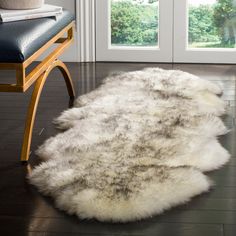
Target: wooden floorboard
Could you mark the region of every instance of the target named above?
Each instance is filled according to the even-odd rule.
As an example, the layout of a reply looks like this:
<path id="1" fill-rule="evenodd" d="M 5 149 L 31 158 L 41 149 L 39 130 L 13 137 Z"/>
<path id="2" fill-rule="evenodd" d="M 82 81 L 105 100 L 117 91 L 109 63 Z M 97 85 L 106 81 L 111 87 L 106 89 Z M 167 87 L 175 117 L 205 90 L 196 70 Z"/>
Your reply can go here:
<path id="1" fill-rule="evenodd" d="M 224 225 L 224 236 L 235 236 L 236 229 L 236 225 Z"/>
<path id="2" fill-rule="evenodd" d="M 94 221 L 81 220 L 74 216 L 69 216 L 65 213 L 55 208 L 52 199 L 42 196 L 27 180 L 27 175 L 40 161 L 34 152 L 45 140 L 58 132 L 52 124 L 52 120 L 69 107 L 69 101 L 64 82 L 59 72 L 55 71 L 50 76 L 43 91 L 39 106 L 35 125 L 29 166 L 23 166 L 19 161 L 25 119 L 28 103 L 32 92 L 32 88 L 24 94 L 0 93 L 0 198 L 0 235 L 35 236 L 71 236 L 75 235 L 90 236 L 184 236 L 229 236 L 236 235 L 236 135 L 235 122 L 236 114 L 235 110 L 236 102 L 236 66 L 229 65 L 155 64 L 133 63 L 89 63 L 85 64 L 73 63 L 68 63 L 75 85 L 77 94 L 81 95 L 93 90 L 101 84 L 103 79 L 110 74 L 122 71 L 132 71 L 150 67 L 160 67 L 166 69 L 177 69 L 189 72 L 220 85 L 224 91 L 223 98 L 228 105 L 227 114 L 223 119 L 226 125 L 231 131 L 225 136 L 219 137 L 219 141 L 232 155 L 231 160 L 225 167 L 206 174 L 216 183 L 210 191 L 194 198 L 190 202 L 167 211 L 161 215 L 142 221 L 124 224 L 111 224 Z M 2 75 L 7 80 L 10 73 L 5 71 Z"/>
<path id="3" fill-rule="evenodd" d="M 94 221 L 82 221 L 78 222 L 77 219 L 71 217 L 71 218 L 67 220 L 63 219 L 43 218 L 29 218 L 31 219 L 16 217 L 0 217 L 0 219 L 4 224 L 2 233 L 19 232 L 24 232 L 24 226 L 28 226 L 28 231 L 33 232 L 39 232 L 56 233 L 58 232 L 66 234 L 77 233 L 77 235 L 91 236 L 92 235 L 100 236 L 98 235 L 107 236 L 136 236 L 147 235 L 151 236 L 162 235 L 170 235 L 181 236 L 185 235 L 196 236 L 202 235 L 213 236 L 223 236 L 223 224 L 191 224 L 161 223 L 149 222 L 145 221 L 133 223 L 125 224 L 111 224 L 101 223 Z M 10 224 L 14 225 L 17 232 L 5 226 Z"/>

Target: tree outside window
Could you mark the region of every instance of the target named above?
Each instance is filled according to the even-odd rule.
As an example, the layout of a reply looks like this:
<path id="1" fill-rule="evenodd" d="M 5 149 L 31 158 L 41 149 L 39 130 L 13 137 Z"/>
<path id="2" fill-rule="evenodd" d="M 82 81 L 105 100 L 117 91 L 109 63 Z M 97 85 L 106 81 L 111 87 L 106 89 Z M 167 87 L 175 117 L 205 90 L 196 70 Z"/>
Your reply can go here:
<path id="1" fill-rule="evenodd" d="M 224 47 L 234 48 L 236 43 L 236 0 L 211 0 L 205 1 L 189 0 L 189 10 L 188 14 L 189 26 L 188 31 L 189 47 L 199 47 L 226 48 Z M 112 45 L 137 46 L 157 46 L 158 44 L 159 9 L 158 0 L 111 0 L 111 41 Z"/>

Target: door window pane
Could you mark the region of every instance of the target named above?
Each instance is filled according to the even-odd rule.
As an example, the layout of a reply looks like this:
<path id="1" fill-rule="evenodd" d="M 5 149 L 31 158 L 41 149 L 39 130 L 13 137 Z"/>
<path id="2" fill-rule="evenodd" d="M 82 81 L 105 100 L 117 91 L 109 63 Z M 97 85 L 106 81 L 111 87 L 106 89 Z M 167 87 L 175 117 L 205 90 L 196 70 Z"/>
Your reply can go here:
<path id="1" fill-rule="evenodd" d="M 114 46 L 158 46 L 158 34 L 159 4 L 159 0 L 111 0 L 111 45 Z"/>
<path id="2" fill-rule="evenodd" d="M 189 22 L 188 37 L 188 48 L 236 48 L 236 0 L 188 0 L 188 18 Z"/>

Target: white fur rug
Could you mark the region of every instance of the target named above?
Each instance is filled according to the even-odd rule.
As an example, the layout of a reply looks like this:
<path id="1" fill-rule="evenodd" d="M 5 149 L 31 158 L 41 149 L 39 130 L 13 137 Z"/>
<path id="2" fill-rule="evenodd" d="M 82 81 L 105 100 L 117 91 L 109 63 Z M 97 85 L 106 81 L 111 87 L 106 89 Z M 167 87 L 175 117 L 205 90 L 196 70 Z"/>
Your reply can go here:
<path id="1" fill-rule="evenodd" d="M 217 169 L 227 162 L 230 154 L 217 142 L 217 136 L 225 134 L 227 130 L 219 117 L 225 112 L 224 102 L 218 97 L 223 91 L 216 85 L 185 72 L 150 68 L 142 71 L 123 73 L 111 76 L 105 80 L 102 86 L 90 93 L 77 98 L 75 108 L 65 111 L 56 121 L 58 127 L 66 131 L 46 141 L 37 151 L 38 155 L 45 160 L 41 165 L 35 168 L 29 177 L 32 184 L 36 186 L 44 194 L 54 198 L 57 207 L 69 213 L 84 219 L 94 218 L 101 221 L 126 222 L 153 216 L 161 213 L 165 210 L 188 201 L 192 197 L 208 190 L 212 184 L 203 172 Z"/>

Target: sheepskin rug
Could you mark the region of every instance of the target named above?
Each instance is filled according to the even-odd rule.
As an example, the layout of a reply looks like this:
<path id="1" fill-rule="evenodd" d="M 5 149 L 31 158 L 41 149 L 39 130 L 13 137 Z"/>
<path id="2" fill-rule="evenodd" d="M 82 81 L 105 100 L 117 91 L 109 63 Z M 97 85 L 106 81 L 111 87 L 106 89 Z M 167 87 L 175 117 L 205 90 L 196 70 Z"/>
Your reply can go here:
<path id="1" fill-rule="evenodd" d="M 219 117 L 225 112 L 225 103 L 219 98 L 223 91 L 215 84 L 185 72 L 172 70 L 164 70 L 157 68 L 149 68 L 144 70 L 126 73 L 120 73 L 109 76 L 99 88 L 77 99 L 75 107 L 64 112 L 55 121 L 58 127 L 64 131 L 49 139 L 38 149 L 37 154 L 45 161 L 33 170 L 29 177 L 30 182 L 38 188 L 44 195 L 51 196 L 55 201 L 56 206 L 70 214 L 74 214 L 83 219 L 89 219 L 93 218 L 101 221 L 124 222 L 137 220 L 156 215 L 174 206 L 185 203 L 198 194 L 208 191 L 212 183 L 203 172 L 214 170 L 225 164 L 229 159 L 229 153 L 217 142 L 217 136 L 224 134 L 228 131 Z"/>

